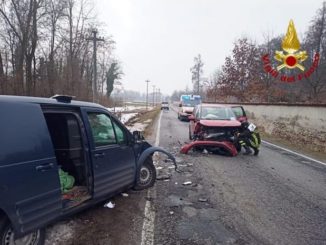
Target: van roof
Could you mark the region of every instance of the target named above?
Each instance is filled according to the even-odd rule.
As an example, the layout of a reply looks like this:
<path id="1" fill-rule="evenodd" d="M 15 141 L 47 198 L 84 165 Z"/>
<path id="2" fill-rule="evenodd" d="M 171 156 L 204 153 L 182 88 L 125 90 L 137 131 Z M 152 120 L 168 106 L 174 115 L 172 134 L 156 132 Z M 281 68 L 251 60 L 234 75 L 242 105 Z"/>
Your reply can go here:
<path id="1" fill-rule="evenodd" d="M 52 98 L 30 97 L 28 96 L 16 96 L 4 95 L 0 95 L 0 102 L 14 102 L 33 103 L 47 105 L 52 105 L 69 106 L 82 107 L 80 106 L 87 107 L 93 107 L 102 108 L 106 109 L 106 108 L 98 104 L 89 102 L 79 101 L 71 100 L 73 101 L 67 102 L 62 101 Z"/>

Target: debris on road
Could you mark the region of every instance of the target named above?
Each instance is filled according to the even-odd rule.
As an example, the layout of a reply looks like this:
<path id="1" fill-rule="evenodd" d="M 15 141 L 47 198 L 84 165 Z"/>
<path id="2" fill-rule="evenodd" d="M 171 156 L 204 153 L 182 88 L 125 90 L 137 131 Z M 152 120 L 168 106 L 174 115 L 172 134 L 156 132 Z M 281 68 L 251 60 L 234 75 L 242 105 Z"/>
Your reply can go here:
<path id="1" fill-rule="evenodd" d="M 169 212 L 171 216 L 172 215 L 175 213 L 172 211 Z"/>
<path id="2" fill-rule="evenodd" d="M 186 186 L 188 185 L 191 185 L 193 183 L 191 181 L 187 181 L 182 184 Z"/>
<path id="3" fill-rule="evenodd" d="M 110 201 L 110 202 L 107 203 L 103 206 L 111 209 L 113 209 L 115 206 L 115 204 Z"/>
<path id="4" fill-rule="evenodd" d="M 199 198 L 198 201 L 201 202 L 207 202 L 209 200 L 206 198 Z"/>
<path id="5" fill-rule="evenodd" d="M 124 197 L 128 197 L 130 195 L 127 193 L 122 193 L 120 194 Z"/>
<path id="6" fill-rule="evenodd" d="M 159 166 L 155 168 L 157 169 L 155 170 L 160 170 L 164 168 L 160 166 Z M 174 168 L 174 166 L 171 167 Z"/>
<path id="7" fill-rule="evenodd" d="M 163 175 L 158 175 L 156 179 L 159 180 L 168 180 L 172 177 L 170 175 L 166 175 L 162 174 Z"/>
<path id="8" fill-rule="evenodd" d="M 196 147 L 204 147 L 202 146 L 216 147 L 224 149 L 224 151 L 228 152 L 231 156 L 235 156 L 238 154 L 237 150 L 235 146 L 232 142 L 225 141 L 221 141 L 203 140 L 195 140 L 197 141 L 193 141 L 190 143 L 183 145 L 179 153 L 186 154 L 190 151 L 189 150 L 193 148 L 196 149 Z M 204 151 L 204 154 L 208 154 L 208 151 Z"/>
<path id="9" fill-rule="evenodd" d="M 165 163 L 170 162 L 174 162 L 169 158 L 165 159 L 164 160 Z"/>
<path id="10" fill-rule="evenodd" d="M 46 236 L 45 245 L 56 245 L 63 244 L 62 242 L 70 239 L 74 236 L 75 230 L 78 224 L 76 222 L 72 221 L 66 222 L 62 221 L 50 226 L 51 228 L 46 230 Z"/>

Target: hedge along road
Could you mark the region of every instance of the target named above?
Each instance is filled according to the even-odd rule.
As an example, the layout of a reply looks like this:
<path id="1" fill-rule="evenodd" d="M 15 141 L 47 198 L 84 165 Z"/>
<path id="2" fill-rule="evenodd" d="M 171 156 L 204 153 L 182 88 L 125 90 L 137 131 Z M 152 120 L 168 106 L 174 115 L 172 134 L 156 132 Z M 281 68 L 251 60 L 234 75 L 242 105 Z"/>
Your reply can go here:
<path id="1" fill-rule="evenodd" d="M 156 185 L 156 197 L 153 202 L 156 211 L 155 218 L 154 244 L 317 244 L 326 244 L 326 167 L 322 164 L 289 151 L 263 143 L 259 157 L 239 155 L 233 158 L 216 155 L 197 153 L 191 153 L 187 155 L 181 155 L 177 153 L 183 143 L 188 140 L 188 123 L 179 121 L 174 110 L 162 114 L 160 138 L 160 146 L 176 153 L 183 173 L 176 173 L 166 164 L 162 164 L 163 169 L 159 171 L 158 176 L 171 175 L 169 181 L 158 181 Z M 181 185 L 186 181 L 192 181 L 191 185 Z"/>

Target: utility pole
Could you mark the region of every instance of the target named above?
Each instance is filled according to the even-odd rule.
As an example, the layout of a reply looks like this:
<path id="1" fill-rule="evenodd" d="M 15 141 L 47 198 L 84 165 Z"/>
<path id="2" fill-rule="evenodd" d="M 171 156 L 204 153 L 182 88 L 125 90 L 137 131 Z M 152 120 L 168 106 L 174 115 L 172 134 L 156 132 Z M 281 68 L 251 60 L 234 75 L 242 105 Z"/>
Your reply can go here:
<path id="1" fill-rule="evenodd" d="M 148 110 L 148 83 L 151 81 L 147 80 L 145 81 L 147 85 L 146 88 L 146 110 Z"/>
<path id="2" fill-rule="evenodd" d="M 104 41 L 104 39 L 102 38 L 98 38 L 97 35 L 97 30 L 95 29 L 91 32 L 93 33 L 93 37 L 89 38 L 86 39 L 92 41 L 93 41 L 93 74 L 92 91 L 92 99 L 94 103 L 95 101 L 96 94 L 97 88 L 97 42 L 100 41 Z"/>
<path id="3" fill-rule="evenodd" d="M 153 108 L 155 105 L 155 85 L 151 85 L 153 86 L 153 98 L 152 103 L 153 101 Z"/>
<path id="4" fill-rule="evenodd" d="M 163 102 L 161 101 L 161 97 L 160 88 L 158 88 L 158 98 L 157 99 L 158 103 L 159 103 Z"/>

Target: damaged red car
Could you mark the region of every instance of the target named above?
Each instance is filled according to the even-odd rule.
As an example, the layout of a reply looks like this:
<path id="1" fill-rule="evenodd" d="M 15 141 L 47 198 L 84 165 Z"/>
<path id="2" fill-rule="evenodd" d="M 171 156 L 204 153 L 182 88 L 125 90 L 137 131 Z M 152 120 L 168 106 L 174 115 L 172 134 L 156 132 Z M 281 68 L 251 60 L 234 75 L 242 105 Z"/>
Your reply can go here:
<path id="1" fill-rule="evenodd" d="M 190 149 L 199 150 L 205 149 L 210 152 L 234 156 L 241 150 L 241 146 L 236 142 L 235 137 L 236 133 L 240 131 L 241 127 L 241 121 L 246 121 L 247 119 L 244 111 L 241 106 L 229 106 L 217 104 L 200 104 L 195 107 L 193 114 L 189 117 L 190 121 L 189 126 L 189 138 L 192 142 L 183 146 L 180 152 L 186 154 Z"/>

